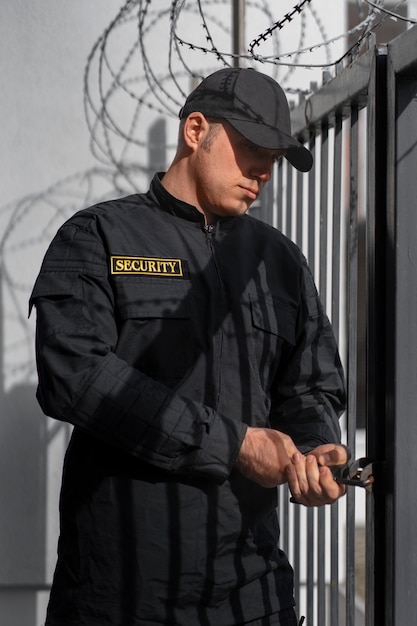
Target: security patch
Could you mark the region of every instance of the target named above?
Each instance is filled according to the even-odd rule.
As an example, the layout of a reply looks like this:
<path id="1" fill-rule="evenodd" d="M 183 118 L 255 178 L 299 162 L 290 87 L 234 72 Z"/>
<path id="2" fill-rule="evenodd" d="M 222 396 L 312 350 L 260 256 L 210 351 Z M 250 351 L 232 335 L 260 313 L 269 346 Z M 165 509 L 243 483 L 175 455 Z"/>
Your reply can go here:
<path id="1" fill-rule="evenodd" d="M 157 258 L 151 257 L 115 256 L 110 256 L 110 266 L 111 274 L 159 276 L 168 277 L 183 277 L 182 259 Z"/>

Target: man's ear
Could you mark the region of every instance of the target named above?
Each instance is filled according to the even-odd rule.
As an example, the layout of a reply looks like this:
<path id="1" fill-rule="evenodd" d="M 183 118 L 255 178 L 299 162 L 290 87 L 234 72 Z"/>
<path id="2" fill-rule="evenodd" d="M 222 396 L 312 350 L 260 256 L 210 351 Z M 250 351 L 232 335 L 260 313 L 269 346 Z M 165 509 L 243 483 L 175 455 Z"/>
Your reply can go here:
<path id="1" fill-rule="evenodd" d="M 199 112 L 193 112 L 185 120 L 183 128 L 183 135 L 185 144 L 191 149 L 195 149 L 206 135 L 208 133 L 210 126 L 209 122 L 203 114 Z"/>

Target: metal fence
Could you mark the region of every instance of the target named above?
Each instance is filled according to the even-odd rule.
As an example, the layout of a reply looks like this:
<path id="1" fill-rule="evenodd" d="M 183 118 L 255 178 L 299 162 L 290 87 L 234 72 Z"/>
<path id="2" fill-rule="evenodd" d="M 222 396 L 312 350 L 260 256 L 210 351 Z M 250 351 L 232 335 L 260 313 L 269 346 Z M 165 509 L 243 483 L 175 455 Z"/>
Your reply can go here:
<path id="1" fill-rule="evenodd" d="M 285 489 L 281 490 L 280 509 L 283 547 L 290 556 L 296 572 L 296 597 L 300 614 L 306 615 L 306 626 L 403 626 L 417 621 L 413 598 L 417 581 L 417 552 L 413 548 L 417 503 L 413 478 L 417 475 L 417 420 L 414 416 L 417 396 L 417 33 L 416 26 L 386 46 L 370 49 L 293 111 L 293 128 L 298 138 L 310 146 L 316 162 L 309 174 L 297 173 L 282 161 L 269 191 L 254 215 L 278 227 L 301 247 L 307 258 L 337 336 L 348 379 L 348 409 L 342 421 L 345 441 L 355 457 L 367 455 L 379 463 L 375 467 L 376 481 L 371 493 L 350 486 L 346 497 L 331 507 L 305 511 L 289 503 Z"/>

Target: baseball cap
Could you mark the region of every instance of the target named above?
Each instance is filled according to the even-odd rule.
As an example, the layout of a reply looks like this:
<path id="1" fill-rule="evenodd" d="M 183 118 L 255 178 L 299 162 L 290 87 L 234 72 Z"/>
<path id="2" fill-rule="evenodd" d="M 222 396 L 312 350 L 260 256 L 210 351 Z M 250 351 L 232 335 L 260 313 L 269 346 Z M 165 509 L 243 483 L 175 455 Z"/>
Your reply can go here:
<path id="1" fill-rule="evenodd" d="M 178 116 L 183 119 L 193 112 L 198 111 L 209 117 L 225 119 L 241 134 L 252 143 L 261 147 L 275 150 L 286 149 L 286 158 L 294 167 L 303 172 L 309 171 L 313 163 L 312 153 L 291 135 L 291 127 L 289 107 L 285 93 L 277 82 L 269 76 L 250 68 L 223 68 L 208 76 L 191 92 Z"/>

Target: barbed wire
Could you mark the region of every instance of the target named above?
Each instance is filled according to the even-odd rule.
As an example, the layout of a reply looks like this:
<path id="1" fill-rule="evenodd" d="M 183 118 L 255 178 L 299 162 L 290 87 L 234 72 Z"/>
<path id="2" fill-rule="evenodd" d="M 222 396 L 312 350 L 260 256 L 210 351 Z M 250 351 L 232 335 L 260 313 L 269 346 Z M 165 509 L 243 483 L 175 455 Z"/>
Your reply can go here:
<path id="1" fill-rule="evenodd" d="M 250 54 L 253 54 L 253 49 L 255 46 L 259 46 L 261 42 L 263 42 L 272 35 L 272 34 L 276 29 L 281 30 L 284 28 L 286 23 L 291 23 L 295 15 L 300 15 L 303 10 L 304 10 L 305 6 L 311 2 L 311 0 L 303 0 L 298 4 L 293 7 L 289 12 L 284 15 L 282 19 L 276 22 L 266 30 L 255 38 L 249 45 L 249 50 Z"/>
<path id="2" fill-rule="evenodd" d="M 150 143 L 146 130 L 157 120 L 175 120 L 187 94 L 194 83 L 211 71 L 236 64 L 261 69 L 277 79 L 290 96 L 306 98 L 311 91 L 313 81 L 307 82 L 305 72 L 335 71 L 341 63 L 348 64 L 388 20 L 401 22 L 404 28 L 417 22 L 415 18 L 401 11 L 409 2 L 402 0 L 395 4 L 379 0 L 356 0 L 358 22 L 338 32 L 330 32 L 318 0 L 300 0 L 296 3 L 272 0 L 249 0 L 245 2 L 247 43 L 244 52 L 232 50 L 231 0 L 126 0 L 92 47 L 85 66 L 83 81 L 84 110 L 91 151 L 98 165 L 89 171 L 79 173 L 53 184 L 41 194 L 29 196 L 0 208 L 0 267 L 4 295 L 2 312 L 5 341 L 4 370 L 14 381 L 36 375 L 33 353 L 33 329 L 27 324 L 27 299 L 37 271 L 36 259 L 40 260 L 57 227 L 75 211 L 107 197 L 145 190 L 152 170 L 148 154 Z M 346 0 L 333 0 L 332 10 L 346 8 Z M 30 253 L 31 267 L 28 274 L 25 259 Z M 167 151 L 175 149 L 167 140 Z"/>
<path id="3" fill-rule="evenodd" d="M 406 22 L 410 24 L 417 24 L 417 19 L 410 17 L 406 17 L 395 11 L 390 10 L 383 6 L 382 2 L 373 2 L 370 0 L 363 0 L 366 4 L 370 6 L 378 13 L 383 13 L 387 17 L 397 20 Z M 403 0 L 393 7 L 397 9 L 402 5 L 406 3 L 406 0 Z"/>
<path id="4" fill-rule="evenodd" d="M 407 1 L 401 1 L 387 9 L 384 0 L 358 0 L 357 6 L 362 8 L 363 17 L 357 23 L 339 33 L 327 36 L 320 13 L 314 6 L 317 0 L 301 0 L 276 20 L 277 5 L 273 2 L 249 0 L 245 3 L 245 11 L 261 15 L 270 23 L 269 27 L 252 37 L 245 53 L 231 50 L 231 4 L 229 0 L 172 0 L 169 8 L 157 0 L 128 0 L 93 48 L 86 65 L 84 85 L 86 119 L 90 133 L 93 154 L 103 163 L 110 164 L 125 176 L 132 188 L 138 189 L 138 180 L 146 171 L 140 160 L 136 148 L 145 149 L 147 142 L 141 122 L 142 118 L 151 115 L 175 118 L 190 88 L 190 81 L 196 81 L 212 70 L 236 64 L 242 64 L 258 68 L 265 67 L 279 81 L 288 94 L 305 98 L 312 90 L 303 77 L 297 82 L 297 72 L 303 70 L 329 70 L 354 57 L 386 19 L 396 19 L 400 14 L 397 9 Z M 122 39 L 121 29 L 131 29 L 123 39 L 130 43 L 118 66 L 110 58 L 111 37 Z M 297 47 L 287 50 L 283 49 L 283 32 L 296 25 L 298 29 Z M 335 44 L 348 40 L 350 45 L 332 59 L 330 51 Z M 308 35 L 314 25 L 318 38 L 309 42 Z M 125 109 L 122 114 L 118 105 L 124 95 Z M 411 24 L 416 20 L 401 15 L 402 20 Z M 260 50 L 270 42 L 271 53 Z M 161 43 L 155 56 L 155 40 Z M 252 23 L 257 20 L 248 19 L 246 31 Z M 229 10 L 230 14 L 225 20 L 225 9 Z M 125 113 L 130 100 L 130 110 Z"/>

